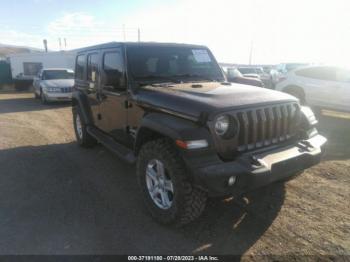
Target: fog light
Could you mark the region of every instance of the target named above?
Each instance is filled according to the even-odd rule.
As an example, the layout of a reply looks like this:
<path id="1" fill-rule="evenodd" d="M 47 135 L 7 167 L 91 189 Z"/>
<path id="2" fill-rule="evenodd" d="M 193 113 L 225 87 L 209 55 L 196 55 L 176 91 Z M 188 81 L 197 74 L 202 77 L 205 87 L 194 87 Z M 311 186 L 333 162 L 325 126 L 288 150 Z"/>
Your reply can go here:
<path id="1" fill-rule="evenodd" d="M 234 184 L 236 181 L 236 177 L 235 176 L 231 176 L 228 180 L 228 186 L 230 186 L 234 185 Z"/>

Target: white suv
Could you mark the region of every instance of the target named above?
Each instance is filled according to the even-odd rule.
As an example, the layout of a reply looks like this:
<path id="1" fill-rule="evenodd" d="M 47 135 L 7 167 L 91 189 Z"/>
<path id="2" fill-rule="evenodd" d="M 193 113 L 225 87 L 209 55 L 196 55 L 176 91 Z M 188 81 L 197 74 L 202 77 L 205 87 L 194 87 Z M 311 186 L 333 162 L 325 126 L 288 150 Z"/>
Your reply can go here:
<path id="1" fill-rule="evenodd" d="M 309 66 L 296 69 L 291 71 L 281 78 L 276 86 L 276 90 L 283 91 L 293 95 L 299 99 L 301 103 L 310 105 L 310 106 L 341 111 L 350 112 L 350 71 L 342 68 L 327 66 Z"/>

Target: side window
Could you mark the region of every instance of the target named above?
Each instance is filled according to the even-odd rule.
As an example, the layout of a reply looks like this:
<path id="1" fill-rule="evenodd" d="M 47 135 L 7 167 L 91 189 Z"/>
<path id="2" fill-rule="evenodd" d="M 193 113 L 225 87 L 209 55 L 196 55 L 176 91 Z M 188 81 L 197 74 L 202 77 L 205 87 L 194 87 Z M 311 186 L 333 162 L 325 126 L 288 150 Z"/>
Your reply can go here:
<path id="1" fill-rule="evenodd" d="M 104 76 L 102 80 L 102 85 L 103 85 L 105 89 L 110 89 L 110 88 L 118 90 L 126 88 L 125 72 L 124 68 L 123 57 L 120 49 L 115 51 L 109 51 L 104 53 L 103 58 L 103 68 Z"/>
<path id="2" fill-rule="evenodd" d="M 314 67 L 312 68 L 308 68 L 299 70 L 295 72 L 296 75 L 304 77 L 316 79 L 320 80 L 331 81 L 336 81 L 336 76 L 334 68 L 328 67 Z"/>
<path id="3" fill-rule="evenodd" d="M 77 55 L 76 64 L 76 73 L 75 75 L 76 79 L 84 80 L 84 71 L 85 59 L 85 55 L 79 55 L 78 57 Z"/>
<path id="4" fill-rule="evenodd" d="M 97 53 L 92 54 L 88 55 L 87 68 L 87 80 L 94 82 L 98 81 L 97 80 L 98 72 L 98 59 L 99 57 Z"/>

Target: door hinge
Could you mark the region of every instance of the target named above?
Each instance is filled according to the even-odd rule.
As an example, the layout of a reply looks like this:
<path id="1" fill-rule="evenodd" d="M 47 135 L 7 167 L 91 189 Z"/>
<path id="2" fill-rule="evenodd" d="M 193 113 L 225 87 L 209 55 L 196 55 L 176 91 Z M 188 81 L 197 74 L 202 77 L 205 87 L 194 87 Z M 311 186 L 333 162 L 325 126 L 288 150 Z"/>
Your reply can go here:
<path id="1" fill-rule="evenodd" d="M 127 100 L 125 100 L 124 103 L 124 107 L 127 108 L 131 108 L 132 106 L 132 104 Z"/>

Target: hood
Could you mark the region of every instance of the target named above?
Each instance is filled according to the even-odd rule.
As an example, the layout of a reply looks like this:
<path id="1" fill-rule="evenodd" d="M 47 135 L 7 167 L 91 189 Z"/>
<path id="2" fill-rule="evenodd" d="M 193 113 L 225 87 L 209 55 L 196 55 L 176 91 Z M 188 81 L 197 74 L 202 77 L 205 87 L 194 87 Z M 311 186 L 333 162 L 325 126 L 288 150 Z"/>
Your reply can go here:
<path id="1" fill-rule="evenodd" d="M 43 87 L 73 87 L 74 85 L 74 79 L 56 79 L 54 80 L 44 80 L 41 82 Z"/>
<path id="2" fill-rule="evenodd" d="M 273 90 L 245 85 L 214 82 L 207 82 L 203 83 L 192 83 L 156 85 L 141 87 L 137 96 L 137 100 L 141 105 L 143 104 L 165 111 L 176 113 L 190 117 L 192 119 L 199 119 L 202 113 L 206 113 L 211 118 L 218 113 L 233 110 L 259 106 L 267 104 L 274 104 L 286 102 L 297 102 L 296 98 L 288 94 Z"/>

